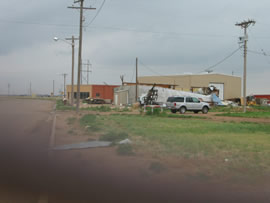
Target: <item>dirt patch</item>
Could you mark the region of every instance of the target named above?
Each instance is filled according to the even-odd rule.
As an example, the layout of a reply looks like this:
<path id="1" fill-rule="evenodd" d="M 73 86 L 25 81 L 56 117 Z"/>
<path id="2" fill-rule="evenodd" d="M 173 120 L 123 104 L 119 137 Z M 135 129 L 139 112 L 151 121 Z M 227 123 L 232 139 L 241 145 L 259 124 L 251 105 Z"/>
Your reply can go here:
<path id="1" fill-rule="evenodd" d="M 151 153 L 146 152 L 142 153 L 135 150 L 135 154 L 128 156 L 120 156 L 117 152 L 117 146 L 105 148 L 101 148 L 54 152 L 54 161 L 59 162 L 68 163 L 65 168 L 69 168 L 73 174 L 80 173 L 79 177 L 87 177 L 92 184 L 91 191 L 102 196 L 106 192 L 105 202 L 107 197 L 111 201 L 116 201 L 120 202 L 121 198 L 135 199 L 141 202 L 163 202 L 166 200 L 172 202 L 178 202 L 184 199 L 187 200 L 202 200 L 201 203 L 205 200 L 222 202 L 223 198 L 227 202 L 232 202 L 236 199 L 247 202 L 258 199 L 264 201 L 265 199 L 270 198 L 269 193 L 265 193 L 265 189 L 267 184 L 265 178 L 255 180 L 250 182 L 240 176 L 234 177 L 227 172 L 223 171 L 222 166 L 225 160 L 205 160 L 199 157 L 195 159 L 186 159 L 183 157 L 158 156 L 154 157 Z M 101 135 L 96 132 L 89 132 L 78 123 L 81 116 L 86 114 L 105 115 L 109 115 L 115 112 L 83 112 L 78 115 L 74 112 L 57 112 L 56 145 L 77 143 L 92 140 L 97 140 Z M 198 114 L 194 116 L 203 116 L 215 122 L 224 122 L 228 121 L 241 122 L 258 122 L 262 119 L 231 118 L 214 116 L 218 113 L 210 113 L 206 115 Z M 220 169 L 222 175 L 218 176 L 213 172 Z M 135 114 L 130 111 L 123 114 Z M 98 200 L 92 202 L 102 202 L 102 200 Z M 195 114 L 186 114 L 190 116 Z M 196 197 L 193 196 L 196 192 Z"/>
<path id="2" fill-rule="evenodd" d="M 198 117 L 198 116 L 213 120 L 213 121 L 226 122 L 247 122 L 262 123 L 266 123 L 266 124 L 270 123 L 270 119 L 260 118 L 250 118 L 236 117 L 218 116 L 216 115 L 221 114 L 223 114 L 223 112 L 210 112 L 207 114 L 196 114 L 189 112 L 188 111 L 185 115 L 191 116 Z"/>

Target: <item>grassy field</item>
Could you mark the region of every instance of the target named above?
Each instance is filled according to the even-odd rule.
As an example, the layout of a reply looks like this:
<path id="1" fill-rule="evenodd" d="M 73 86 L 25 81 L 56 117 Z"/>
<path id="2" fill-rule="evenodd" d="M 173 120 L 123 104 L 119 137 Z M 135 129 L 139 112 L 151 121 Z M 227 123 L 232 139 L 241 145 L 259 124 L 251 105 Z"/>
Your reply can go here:
<path id="1" fill-rule="evenodd" d="M 245 113 L 241 112 L 235 113 L 229 113 L 231 112 L 219 114 L 216 116 L 222 116 L 237 117 L 253 118 L 268 118 L 266 119 L 270 118 L 270 112 L 268 111 L 255 111 L 253 112 L 249 111 Z"/>
<path id="2" fill-rule="evenodd" d="M 270 118 L 270 107 L 266 106 L 249 106 L 246 113 L 243 113 L 243 108 L 241 107 L 232 107 L 228 106 L 222 107 L 215 107 L 211 108 L 210 112 L 224 112 L 221 114 L 217 114 L 217 116 L 224 116 L 233 117 L 258 118 Z"/>
<path id="3" fill-rule="evenodd" d="M 61 100 L 57 100 L 56 103 L 56 110 L 63 110 L 61 111 L 66 110 L 75 110 L 76 108 L 77 107 L 73 107 L 68 105 L 64 105 L 63 101 Z"/>
<path id="4" fill-rule="evenodd" d="M 270 125 L 244 122 L 240 123 L 228 122 L 214 122 L 207 120 L 203 120 L 188 118 L 173 118 L 156 116 L 138 115 L 119 115 L 115 114 L 106 116 L 96 115 L 87 115 L 81 118 L 81 125 L 92 125 L 96 127 L 95 131 L 98 131 L 102 135 L 110 136 L 110 133 L 115 134 L 125 133 L 134 143 L 135 151 L 148 154 L 153 157 L 161 158 L 166 157 L 182 158 L 197 161 L 206 161 L 213 162 L 214 166 L 222 170 L 231 170 L 240 172 L 243 170 L 248 173 L 256 173 L 260 174 L 270 172 Z"/>

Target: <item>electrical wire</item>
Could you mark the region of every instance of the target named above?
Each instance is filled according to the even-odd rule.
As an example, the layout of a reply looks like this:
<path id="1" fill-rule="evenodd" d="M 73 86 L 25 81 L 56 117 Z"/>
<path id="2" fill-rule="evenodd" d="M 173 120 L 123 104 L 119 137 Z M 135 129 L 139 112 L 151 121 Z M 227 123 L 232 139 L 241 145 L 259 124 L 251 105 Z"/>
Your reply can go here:
<path id="1" fill-rule="evenodd" d="M 241 47 L 240 47 L 235 50 L 230 54 L 220 61 L 213 65 L 205 69 L 206 70 L 202 72 L 204 72 L 207 71 L 205 72 L 209 71 L 213 70 L 213 69 L 225 61 L 231 57 L 241 49 Z"/>
<path id="2" fill-rule="evenodd" d="M 17 24 L 33 25 L 46 26 L 51 26 L 66 27 L 78 27 L 78 25 L 62 24 L 46 23 L 30 22 L 20 21 L 16 21 L 4 20 L 0 19 L 0 23 L 4 23 Z"/>
<path id="3" fill-rule="evenodd" d="M 135 68 L 133 68 L 133 72 L 132 76 L 131 81 L 132 82 L 134 78 L 136 66 L 136 63 L 134 64 Z"/>
<path id="4" fill-rule="evenodd" d="M 92 19 L 85 27 L 89 27 L 94 21 L 97 17 L 102 9 L 106 1 L 107 0 L 103 0 L 103 1 L 100 8 L 98 10 L 96 14 Z"/>
<path id="5" fill-rule="evenodd" d="M 140 59 L 139 62 L 139 63 L 145 67 L 146 68 L 153 73 L 158 75 L 159 76 L 165 77 L 175 80 L 175 78 L 165 75 L 163 75 L 153 70 L 153 69 L 146 65 L 142 62 L 141 61 Z"/>
<path id="6" fill-rule="evenodd" d="M 263 50 L 261 45 L 260 47 L 260 44 L 257 40 L 253 35 L 251 30 L 249 28 L 249 32 L 252 37 L 253 39 L 254 37 L 255 42 L 256 42 L 258 47 L 260 48 L 261 52 L 262 53 L 260 53 L 256 51 L 248 50 L 248 52 L 258 54 L 260 54 L 265 56 L 269 56 L 269 55 L 265 53 L 264 48 Z M 268 64 L 270 64 L 270 60 L 266 57 L 266 60 Z"/>
<path id="7" fill-rule="evenodd" d="M 262 52 L 251 50 L 247 50 L 247 52 L 248 52 L 260 55 L 269 56 L 270 56 L 270 55 L 266 54 L 263 50 L 261 50 Z"/>
<path id="8" fill-rule="evenodd" d="M 155 71 L 151 68 L 149 67 L 139 60 L 139 63 L 149 70 L 150 71 L 155 74 L 159 75 L 160 76 L 165 76 Z"/>

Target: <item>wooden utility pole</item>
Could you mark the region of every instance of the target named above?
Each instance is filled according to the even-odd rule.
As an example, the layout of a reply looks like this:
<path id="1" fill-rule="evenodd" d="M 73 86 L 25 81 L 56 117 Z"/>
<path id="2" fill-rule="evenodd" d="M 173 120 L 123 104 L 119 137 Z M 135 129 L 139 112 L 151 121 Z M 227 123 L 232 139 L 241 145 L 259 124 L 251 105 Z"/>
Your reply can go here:
<path id="1" fill-rule="evenodd" d="M 89 79 L 90 65 L 90 61 L 88 59 L 87 68 L 87 85 L 89 85 Z"/>
<path id="2" fill-rule="evenodd" d="M 135 92 L 136 90 L 135 97 L 135 102 L 137 102 L 138 98 L 138 58 L 136 58 L 136 88 Z"/>
<path id="3" fill-rule="evenodd" d="M 8 83 L 8 96 L 10 96 L 10 83 Z"/>
<path id="4" fill-rule="evenodd" d="M 243 91 L 244 103 L 244 107 L 243 111 L 245 114 L 247 105 L 246 96 L 246 87 L 247 81 L 246 83 L 247 67 L 247 40 L 248 42 L 247 28 L 251 25 L 255 25 L 256 22 L 253 20 L 247 20 L 249 21 L 244 21 L 240 23 L 237 23 L 234 25 L 239 26 L 243 29 L 244 29 L 244 37 L 242 38 L 240 38 L 244 40 L 244 63 L 243 80 Z"/>
<path id="5" fill-rule="evenodd" d="M 66 38 L 66 40 L 71 40 L 72 50 L 72 67 L 71 82 L 71 106 L 75 105 L 74 104 L 74 64 L 75 48 L 75 40 L 79 40 L 79 38 L 75 38 L 73 35 L 71 38 Z"/>
<path id="6" fill-rule="evenodd" d="M 56 95 L 55 94 L 55 81 L 53 79 L 53 95 L 52 96 Z"/>
<path id="7" fill-rule="evenodd" d="M 32 95 L 32 85 L 30 81 L 30 86 L 29 93 L 31 97 Z"/>
<path id="8" fill-rule="evenodd" d="M 64 79 L 64 99 L 66 96 L 66 76 L 69 74 L 66 73 L 61 74 L 63 75 Z"/>
<path id="9" fill-rule="evenodd" d="M 76 0 L 78 1 L 74 1 L 74 3 L 80 3 L 80 7 L 76 7 L 72 6 L 73 7 L 67 7 L 69 8 L 76 9 L 80 9 L 80 19 L 79 42 L 78 62 L 78 70 L 77 87 L 77 99 L 76 110 L 77 114 L 79 112 L 80 100 L 80 86 L 81 74 L 81 70 L 82 52 L 82 43 L 83 25 L 83 11 L 86 9 L 96 9 L 94 8 L 84 8 L 83 6 L 84 0 Z"/>

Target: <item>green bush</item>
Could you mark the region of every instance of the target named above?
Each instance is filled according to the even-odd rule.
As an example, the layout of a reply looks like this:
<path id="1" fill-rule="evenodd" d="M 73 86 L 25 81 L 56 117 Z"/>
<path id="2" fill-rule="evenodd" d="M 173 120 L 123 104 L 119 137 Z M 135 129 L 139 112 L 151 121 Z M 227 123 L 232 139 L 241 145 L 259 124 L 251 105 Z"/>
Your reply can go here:
<path id="1" fill-rule="evenodd" d="M 128 133 L 124 132 L 117 133 L 115 132 L 110 132 L 108 133 L 107 133 L 103 135 L 99 138 L 99 140 L 104 141 L 109 141 L 115 143 L 128 138 Z"/>
<path id="2" fill-rule="evenodd" d="M 133 149 L 131 145 L 129 144 L 122 144 L 124 145 L 119 145 L 117 149 L 117 153 L 120 155 L 129 156 L 136 154 L 133 152 Z"/>

